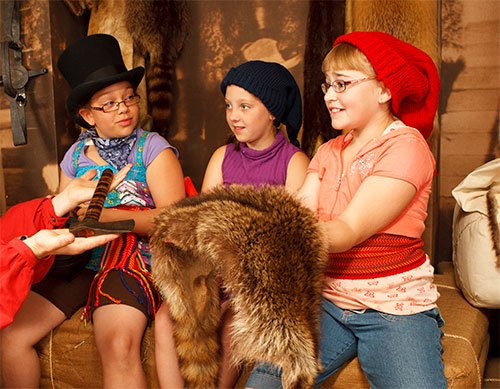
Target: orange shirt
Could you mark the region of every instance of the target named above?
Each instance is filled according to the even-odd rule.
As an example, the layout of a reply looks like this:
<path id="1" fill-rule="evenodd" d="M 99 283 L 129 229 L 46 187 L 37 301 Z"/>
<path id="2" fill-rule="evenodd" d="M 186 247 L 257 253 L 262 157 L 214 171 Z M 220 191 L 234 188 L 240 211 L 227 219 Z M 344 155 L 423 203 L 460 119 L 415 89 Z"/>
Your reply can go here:
<path id="1" fill-rule="evenodd" d="M 318 213 L 320 221 L 328 221 L 336 218 L 344 211 L 365 178 L 372 175 L 401 179 L 410 183 L 416 188 L 417 192 L 412 201 L 399 217 L 378 233 L 385 233 L 402 235 L 417 238 L 421 236 L 425 228 L 425 221 L 427 214 L 427 206 L 435 165 L 435 161 L 427 143 L 418 130 L 405 126 L 402 122 L 398 121 L 393 123 L 386 129 L 381 137 L 371 140 L 359 151 L 350 167 L 345 170 L 342 163 L 341 152 L 349 143 L 352 139 L 352 132 L 340 136 L 320 146 L 309 166 L 308 171 L 318 173 L 321 183 L 319 193 Z M 344 169 L 346 174 L 341 175 Z"/>
<path id="2" fill-rule="evenodd" d="M 399 217 L 378 233 L 396 234 L 416 238 L 420 238 L 424 230 L 427 207 L 435 165 L 435 161 L 427 144 L 420 132 L 398 121 L 391 124 L 384 132 L 382 136 L 367 143 L 358 153 L 352 164 L 345 170 L 342 164 L 341 153 L 343 149 L 352 139 L 352 133 L 345 134 L 330 141 L 320 147 L 309 166 L 308 171 L 318 173 L 321 183 L 319 191 L 318 214 L 321 221 L 331 220 L 339 216 L 345 209 L 366 177 L 376 175 L 404 180 L 412 184 L 418 190 L 411 202 Z M 399 315 L 412 314 L 434 308 L 439 295 L 433 283 L 433 268 L 428 258 L 425 263 L 415 269 L 395 275 L 373 279 L 353 280 L 326 278 L 325 283 L 324 296 L 343 309 L 361 310 L 370 308 L 379 311 Z"/>

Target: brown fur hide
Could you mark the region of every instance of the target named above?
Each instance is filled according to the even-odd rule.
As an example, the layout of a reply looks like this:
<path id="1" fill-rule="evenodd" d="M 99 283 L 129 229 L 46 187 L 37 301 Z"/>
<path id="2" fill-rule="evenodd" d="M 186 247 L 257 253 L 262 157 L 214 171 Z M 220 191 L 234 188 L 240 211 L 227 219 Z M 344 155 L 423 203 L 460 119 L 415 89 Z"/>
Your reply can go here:
<path id="1" fill-rule="evenodd" d="M 303 206 L 282 188 L 270 187 L 257 190 L 252 187 L 234 185 L 229 188 L 217 188 L 209 193 L 183 200 L 165 210 L 156 220 L 156 230 L 151 241 L 153 249 L 152 273 L 168 304 L 175 329 L 174 333 L 182 374 L 189 387 L 215 387 L 219 369 L 219 343 L 220 309 L 217 277 L 221 275 L 225 289 L 230 293 L 235 318 L 232 328 L 232 353 L 235 364 L 250 363 L 263 360 L 275 363 L 283 367 L 282 381 L 285 388 L 312 386 L 319 367 L 319 318 L 323 271 L 326 260 L 326 251 L 315 215 Z"/>
<path id="2" fill-rule="evenodd" d="M 497 259 L 496 264 L 497 267 L 500 267 L 500 189 L 495 189 L 497 188 L 493 187 L 488 190 L 486 197 L 489 226 L 494 250 Z M 496 186 L 500 188 L 500 184 Z"/>

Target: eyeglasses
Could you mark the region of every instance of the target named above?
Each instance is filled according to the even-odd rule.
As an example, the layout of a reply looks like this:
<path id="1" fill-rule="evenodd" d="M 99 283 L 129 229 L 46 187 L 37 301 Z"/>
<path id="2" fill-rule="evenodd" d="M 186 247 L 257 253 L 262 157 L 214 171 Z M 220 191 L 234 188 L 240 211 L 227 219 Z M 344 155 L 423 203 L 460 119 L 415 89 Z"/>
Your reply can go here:
<path id="1" fill-rule="evenodd" d="M 138 95 L 131 95 L 124 99 L 124 100 L 116 102 L 114 101 L 110 101 L 103 105 L 99 107 L 89 107 L 92 109 L 101 111 L 105 113 L 113 112 L 114 111 L 118 110 L 121 103 L 123 103 L 128 107 L 138 104 L 140 100 L 140 96 Z"/>
<path id="2" fill-rule="evenodd" d="M 344 92 L 349 85 L 354 85 L 364 81 L 376 79 L 376 77 L 365 77 L 367 78 L 363 78 L 355 80 L 350 80 L 346 81 L 337 79 L 338 80 L 334 80 L 332 84 L 325 82 L 321 84 L 321 89 L 325 95 L 328 91 L 330 87 L 332 87 L 336 93 L 340 93 Z"/>

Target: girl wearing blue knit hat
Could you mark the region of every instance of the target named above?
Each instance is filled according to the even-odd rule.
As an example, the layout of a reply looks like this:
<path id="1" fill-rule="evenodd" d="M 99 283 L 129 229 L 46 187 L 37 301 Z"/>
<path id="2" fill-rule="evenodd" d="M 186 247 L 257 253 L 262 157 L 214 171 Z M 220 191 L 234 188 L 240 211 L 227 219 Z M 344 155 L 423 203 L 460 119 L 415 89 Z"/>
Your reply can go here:
<path id="1" fill-rule="evenodd" d="M 302 185 L 309 160 L 298 147 L 297 135 L 302 124 L 302 106 L 299 88 L 290 72 L 280 64 L 261 61 L 250 61 L 231 69 L 221 83 L 221 90 L 225 98 L 226 108 L 226 120 L 232 132 L 232 142 L 217 149 L 210 159 L 203 182 L 202 191 L 206 191 L 217 185 L 223 184 L 227 186 L 234 183 L 240 184 L 265 185 L 283 185 L 291 191 L 296 191 Z M 282 122 L 286 126 L 289 142 L 279 128 Z"/>
<path id="2" fill-rule="evenodd" d="M 285 67 L 277 63 L 258 61 L 249 61 L 231 69 L 224 78 L 220 86 L 225 99 L 227 123 L 232 133 L 230 143 L 220 147 L 214 152 L 208 164 L 202 186 L 203 193 L 219 185 L 244 184 L 253 185 L 257 187 L 265 185 L 283 185 L 291 192 L 297 191 L 304 181 L 309 160 L 305 153 L 298 148 L 297 136 L 302 123 L 302 107 L 300 91 L 294 78 Z M 161 387 L 184 387 L 184 381 L 177 362 L 177 354 L 171 352 L 174 348 L 173 329 L 167 306 L 163 304 L 156 315 L 155 326 L 155 349 L 158 379 Z M 227 349 L 228 339 L 228 324 L 231 320 L 231 312 L 227 308 L 228 300 L 222 304 L 223 321 L 222 342 L 223 351 L 219 387 L 232 387 L 237 377 L 238 370 L 230 365 Z M 286 128 L 288 139 L 280 129 L 282 123 Z"/>

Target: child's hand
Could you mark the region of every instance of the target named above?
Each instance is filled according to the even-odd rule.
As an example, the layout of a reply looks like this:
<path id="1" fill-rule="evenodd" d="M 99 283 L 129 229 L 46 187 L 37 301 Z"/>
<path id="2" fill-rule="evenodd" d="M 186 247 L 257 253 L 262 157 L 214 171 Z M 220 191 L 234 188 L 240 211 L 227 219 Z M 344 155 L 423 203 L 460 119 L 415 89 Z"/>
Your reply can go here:
<path id="1" fill-rule="evenodd" d="M 64 190 L 53 198 L 52 201 L 55 211 L 58 216 L 64 215 L 82 203 L 91 199 L 93 195 L 98 182 L 98 180 L 93 180 L 97 172 L 94 168 L 85 173 L 80 177 L 71 180 Z M 118 172 L 114 176 L 109 190 L 113 190 L 126 177 L 132 166 L 132 164 L 128 164 Z"/>
<path id="2" fill-rule="evenodd" d="M 78 208 L 75 209 L 75 217 L 80 221 L 82 221 L 88 209 L 88 207 L 89 203 L 82 203 L 84 204 L 80 204 Z"/>
<path id="3" fill-rule="evenodd" d="M 113 179 L 111 184 L 109 190 L 110 191 L 116 188 L 125 178 L 132 167 L 132 164 L 128 164 L 124 167 L 118 172 L 113 176 Z"/>
<path id="4" fill-rule="evenodd" d="M 91 199 L 93 195 L 98 182 L 98 180 L 93 180 L 97 172 L 95 169 L 91 169 L 78 178 L 72 180 L 62 193 L 67 190 L 69 199 L 74 202 L 76 202 L 75 206 Z M 132 164 L 128 164 L 114 175 L 112 182 L 109 188 L 109 191 L 113 190 L 118 184 L 122 182 L 132 167 Z"/>

